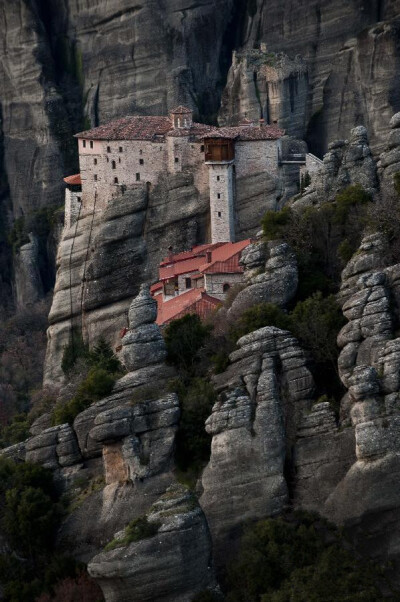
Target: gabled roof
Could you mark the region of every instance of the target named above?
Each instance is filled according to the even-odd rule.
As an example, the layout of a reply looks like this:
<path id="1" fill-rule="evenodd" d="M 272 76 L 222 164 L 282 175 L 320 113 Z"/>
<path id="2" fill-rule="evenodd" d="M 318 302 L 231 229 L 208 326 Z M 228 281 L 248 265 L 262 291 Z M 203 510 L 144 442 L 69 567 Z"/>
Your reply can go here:
<path id="1" fill-rule="evenodd" d="M 203 264 L 205 260 L 205 256 L 200 256 L 196 257 L 190 257 L 186 259 L 160 267 L 159 270 L 159 276 L 160 280 L 164 280 L 172 278 L 186 273 L 197 272 L 199 271 L 199 267 Z"/>
<path id="2" fill-rule="evenodd" d="M 170 111 L 171 114 L 187 114 L 192 113 L 192 110 L 189 108 L 182 105 L 179 105 Z"/>
<path id="3" fill-rule="evenodd" d="M 243 268 L 239 264 L 239 255 L 243 249 L 247 247 L 251 242 L 251 238 L 234 243 L 228 242 L 212 251 L 211 262 L 205 263 L 199 267 L 199 271 L 203 273 L 228 273 L 243 272 Z"/>
<path id="4" fill-rule="evenodd" d="M 164 302 L 161 295 L 156 297 L 158 305 L 158 311 L 156 323 L 160 325 L 165 324 L 174 319 L 177 319 L 189 313 L 197 313 L 201 318 L 205 318 L 210 312 L 221 304 L 220 300 L 207 294 L 203 287 L 198 289 L 191 289 L 184 293 L 169 300 Z"/>
<path id="5" fill-rule="evenodd" d="M 211 250 L 225 244 L 220 242 L 221 243 L 209 243 L 192 247 L 192 249 L 188 251 L 184 251 L 180 253 L 165 257 L 160 264 L 160 266 L 168 265 L 176 262 L 195 257 L 201 255 L 205 256 L 206 251 Z"/>
<path id="6" fill-rule="evenodd" d="M 264 125 L 260 126 L 256 125 L 247 124 L 240 126 L 215 128 L 207 134 L 206 138 L 223 138 L 235 140 L 249 141 L 250 140 L 276 140 L 280 138 L 285 134 L 285 130 L 279 128 L 275 125 Z"/>
<path id="7" fill-rule="evenodd" d="M 64 178 L 63 181 L 68 185 L 81 185 L 81 177 L 80 173 L 79 173 Z"/>
<path id="8" fill-rule="evenodd" d="M 98 140 L 152 140 L 157 136 L 164 136 L 173 127 L 170 118 L 166 116 L 127 116 L 89 130 L 75 134 L 75 137 Z"/>

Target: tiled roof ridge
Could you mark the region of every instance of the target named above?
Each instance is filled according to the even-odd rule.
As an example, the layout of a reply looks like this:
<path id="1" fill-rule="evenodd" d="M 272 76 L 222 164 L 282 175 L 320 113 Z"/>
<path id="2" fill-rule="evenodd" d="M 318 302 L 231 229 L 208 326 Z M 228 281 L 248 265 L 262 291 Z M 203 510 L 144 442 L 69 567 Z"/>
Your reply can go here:
<path id="1" fill-rule="evenodd" d="M 81 177 L 80 173 L 78 173 L 70 176 L 68 176 L 64 178 L 63 179 L 64 182 L 69 185 L 81 185 Z"/>
<path id="2" fill-rule="evenodd" d="M 185 114 L 192 113 L 192 109 L 189 108 L 183 105 L 178 105 L 178 106 L 174 108 L 169 112 L 172 114 Z"/>

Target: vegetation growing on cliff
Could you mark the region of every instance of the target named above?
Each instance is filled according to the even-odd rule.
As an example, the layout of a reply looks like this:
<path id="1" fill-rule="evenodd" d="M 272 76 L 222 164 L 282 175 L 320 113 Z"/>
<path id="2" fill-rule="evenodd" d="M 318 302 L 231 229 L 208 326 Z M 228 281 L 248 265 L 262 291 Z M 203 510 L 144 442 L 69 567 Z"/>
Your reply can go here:
<path id="1" fill-rule="evenodd" d="M 35 464 L 27 463 L 16 464 L 10 460 L 0 457 L 0 508 L 2 539 L 2 552 L 0 556 L 0 581 L 4 589 L 4 602 L 31 602 L 44 591 L 52 594 L 54 586 L 67 578 L 74 580 L 81 574 L 83 568 L 72 559 L 59 555 L 55 546 L 55 539 L 63 514 L 63 507 L 53 481 L 53 476 L 51 471 Z"/>
<path id="2" fill-rule="evenodd" d="M 382 571 L 378 567 L 356 555 L 352 547 L 337 529 L 316 516 L 304 514 L 287 517 L 289 518 L 267 519 L 246 528 L 242 537 L 238 553 L 228 568 L 227 602 L 337 602 L 337 600 L 378 602 L 383 597 L 378 585 L 383 580 Z"/>

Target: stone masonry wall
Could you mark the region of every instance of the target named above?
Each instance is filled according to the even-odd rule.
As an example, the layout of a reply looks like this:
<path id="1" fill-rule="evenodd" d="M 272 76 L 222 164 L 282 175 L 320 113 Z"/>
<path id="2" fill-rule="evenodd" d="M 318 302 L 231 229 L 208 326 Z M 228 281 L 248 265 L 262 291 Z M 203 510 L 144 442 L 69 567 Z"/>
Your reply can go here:
<path id="1" fill-rule="evenodd" d="M 261 172 L 267 172 L 273 175 L 278 175 L 278 141 L 274 140 L 254 140 L 249 142 L 245 141 L 238 141 L 235 145 L 235 159 L 236 177 L 238 178 Z"/>
<path id="2" fill-rule="evenodd" d="M 243 273 L 228 273 L 226 274 L 205 274 L 205 287 L 208 294 L 214 297 L 216 297 L 222 300 L 226 297 L 226 292 L 223 291 L 223 286 L 228 283 L 230 287 L 244 282 L 244 277 Z"/>
<path id="3" fill-rule="evenodd" d="M 71 190 L 67 187 L 65 191 L 65 210 L 64 227 L 69 228 L 75 224 L 78 218 L 80 212 L 81 204 L 82 192 L 74 191 Z"/>
<path id="4" fill-rule="evenodd" d="M 232 163 L 214 163 L 209 165 L 210 206 L 211 224 L 211 243 L 234 241 L 234 236 L 235 232 L 234 225 L 234 192 L 233 169 Z"/>

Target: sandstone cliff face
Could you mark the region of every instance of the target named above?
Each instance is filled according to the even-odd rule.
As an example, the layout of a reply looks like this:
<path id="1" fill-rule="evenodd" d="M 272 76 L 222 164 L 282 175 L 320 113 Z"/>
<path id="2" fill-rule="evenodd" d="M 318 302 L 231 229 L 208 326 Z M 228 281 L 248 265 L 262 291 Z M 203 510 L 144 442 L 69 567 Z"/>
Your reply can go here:
<path id="1" fill-rule="evenodd" d="M 206 431 L 213 435 L 210 461 L 202 476 L 203 493 L 200 500 L 211 529 L 217 566 L 221 566 L 232 551 L 238 528 L 245 521 L 279 514 L 289 501 L 288 488 L 284 473 L 285 460 L 290 456 L 299 418 L 302 412 L 310 407 L 313 393 L 313 379 L 307 367 L 305 357 L 297 342 L 289 333 L 273 327 L 266 327 L 243 337 L 238 341 L 239 349 L 230 355 L 231 365 L 226 372 L 213 378 L 216 388 L 223 393 L 206 424 Z"/>
<path id="2" fill-rule="evenodd" d="M 327 5 L 317 0 L 306 3 L 278 2 L 257 2 L 248 4 L 242 44 L 237 62 L 233 61 L 224 93 L 220 116 L 223 121 L 245 117 L 259 119 L 261 110 L 265 118 L 281 119 L 289 127 L 289 132 L 306 138 L 312 151 L 319 156 L 326 152 L 329 141 L 338 137 L 344 137 L 353 125 L 366 125 L 369 130 L 374 154 L 381 152 L 387 134 L 390 115 L 400 107 L 400 98 L 395 83 L 399 67 L 398 2 L 378 2 L 366 3 L 359 0 L 334 2 Z M 262 68 L 251 59 L 254 47 L 259 48 L 261 43 L 265 45 L 262 49 L 263 61 L 267 68 Z M 244 61 L 247 56 L 247 65 L 236 63 Z M 282 60 L 287 68 L 282 70 Z"/>

